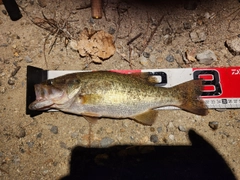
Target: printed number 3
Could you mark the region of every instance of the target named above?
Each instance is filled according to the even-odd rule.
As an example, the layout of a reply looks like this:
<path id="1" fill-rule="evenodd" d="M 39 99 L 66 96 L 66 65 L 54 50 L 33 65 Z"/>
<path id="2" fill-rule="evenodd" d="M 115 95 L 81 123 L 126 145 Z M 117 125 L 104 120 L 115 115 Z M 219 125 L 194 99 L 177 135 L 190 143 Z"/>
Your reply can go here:
<path id="1" fill-rule="evenodd" d="M 204 84 L 204 88 L 201 96 L 218 96 L 222 94 L 222 90 L 220 81 L 219 72 L 215 70 L 197 70 L 193 72 L 193 78 L 196 79 L 200 79 L 202 77 L 206 76 L 210 76 L 213 78 L 209 79 L 204 79 L 203 86 Z M 212 87 L 210 86 L 215 87 L 210 90 L 204 90 L 206 86 L 207 87 Z"/>

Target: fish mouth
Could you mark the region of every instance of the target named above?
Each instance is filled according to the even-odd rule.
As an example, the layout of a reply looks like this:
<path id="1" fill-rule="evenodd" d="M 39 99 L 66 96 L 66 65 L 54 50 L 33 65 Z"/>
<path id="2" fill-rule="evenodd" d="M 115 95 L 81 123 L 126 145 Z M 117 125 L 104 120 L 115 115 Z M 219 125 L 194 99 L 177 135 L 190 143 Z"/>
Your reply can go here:
<path id="1" fill-rule="evenodd" d="M 40 99 L 42 100 L 36 100 L 29 105 L 29 109 L 32 110 L 47 110 L 51 108 L 51 107 L 54 103 L 50 100 Z"/>
<path id="2" fill-rule="evenodd" d="M 34 86 L 35 92 L 36 100 L 29 105 L 29 109 L 32 110 L 47 110 L 51 108 L 55 103 L 63 97 L 64 93 L 63 91 L 57 88 L 52 86 L 48 86 L 41 84 L 37 84 Z"/>

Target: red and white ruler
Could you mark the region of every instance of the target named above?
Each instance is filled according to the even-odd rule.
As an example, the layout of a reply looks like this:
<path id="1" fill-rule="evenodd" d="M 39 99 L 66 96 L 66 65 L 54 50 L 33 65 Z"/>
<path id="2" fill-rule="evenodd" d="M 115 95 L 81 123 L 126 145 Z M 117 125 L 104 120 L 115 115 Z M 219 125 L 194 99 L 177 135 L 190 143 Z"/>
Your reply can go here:
<path id="1" fill-rule="evenodd" d="M 210 68 L 195 68 L 161 69 L 134 70 L 111 70 L 116 72 L 130 74 L 128 73 L 145 72 L 149 72 L 153 76 L 157 77 L 159 82 L 155 85 L 163 87 L 171 87 L 193 79 L 197 79 L 201 78 L 204 79 L 204 87 L 203 92 L 201 96 L 204 101 L 209 108 L 240 108 L 240 67 L 212 67 Z M 47 79 L 54 78 L 58 76 L 79 71 L 47 71 Z M 165 107 L 159 109 L 175 109 L 175 107 Z"/>

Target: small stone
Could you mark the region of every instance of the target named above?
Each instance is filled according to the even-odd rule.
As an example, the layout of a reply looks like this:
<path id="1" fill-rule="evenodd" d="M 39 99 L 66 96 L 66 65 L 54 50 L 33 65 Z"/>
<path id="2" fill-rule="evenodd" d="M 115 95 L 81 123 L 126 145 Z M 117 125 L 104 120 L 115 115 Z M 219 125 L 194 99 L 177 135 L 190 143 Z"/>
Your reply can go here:
<path id="1" fill-rule="evenodd" d="M 5 16 L 6 15 L 8 14 L 6 10 L 2 10 L 2 12 Z"/>
<path id="2" fill-rule="evenodd" d="M 172 36 L 168 35 L 165 35 L 163 38 L 163 43 L 164 45 L 168 45 L 172 43 Z"/>
<path id="3" fill-rule="evenodd" d="M 196 43 L 205 41 L 207 36 L 206 35 L 205 31 L 202 29 L 198 29 L 196 30 L 195 30 L 190 33 L 190 37 L 192 41 Z"/>
<path id="4" fill-rule="evenodd" d="M 218 127 L 219 123 L 216 121 L 211 121 L 210 123 L 209 121 L 209 126 L 214 130 L 218 129 Z"/>
<path id="5" fill-rule="evenodd" d="M 43 137 L 42 136 L 42 133 L 38 133 L 36 137 L 39 138 Z"/>
<path id="6" fill-rule="evenodd" d="M 94 24 L 95 22 L 93 18 L 91 17 L 89 21 L 90 24 Z"/>
<path id="7" fill-rule="evenodd" d="M 143 56 L 141 56 L 140 59 L 140 63 L 144 66 L 148 66 L 148 59 Z"/>
<path id="8" fill-rule="evenodd" d="M 235 56 L 238 55 L 240 55 L 240 38 L 237 36 L 233 38 L 226 41 L 225 44 L 225 45 L 228 49 L 231 54 Z"/>
<path id="9" fill-rule="evenodd" d="M 16 134 L 14 135 L 18 138 L 22 138 L 26 136 L 26 133 L 24 128 L 20 126 L 19 125 L 16 129 Z"/>
<path id="10" fill-rule="evenodd" d="M 162 32 L 163 36 L 171 34 L 171 29 L 168 27 L 166 27 L 162 29 Z"/>
<path id="11" fill-rule="evenodd" d="M 0 93 L 3 94 L 6 92 L 6 87 L 0 87 Z"/>
<path id="12" fill-rule="evenodd" d="M 151 135 L 150 137 L 150 141 L 154 143 L 157 143 L 159 141 L 158 136 L 154 134 L 155 135 Z"/>
<path id="13" fill-rule="evenodd" d="M 57 134 L 58 134 L 58 127 L 56 126 L 52 126 L 50 130 L 52 133 Z"/>
<path id="14" fill-rule="evenodd" d="M 169 54 L 166 58 L 167 61 L 170 62 L 174 62 L 175 59 L 174 59 L 173 55 Z"/>
<path id="15" fill-rule="evenodd" d="M 114 141 L 114 140 L 108 137 L 104 137 L 100 142 L 100 146 L 103 147 L 107 147 L 111 145 Z"/>
<path id="16" fill-rule="evenodd" d="M 26 143 L 30 149 L 31 148 L 32 148 L 34 144 L 34 142 L 26 142 Z"/>
<path id="17" fill-rule="evenodd" d="M 13 160 L 12 160 L 14 164 L 18 164 L 20 162 L 20 158 L 18 156 L 14 156 Z"/>
<path id="18" fill-rule="evenodd" d="M 179 131 L 186 132 L 186 131 L 185 127 L 184 127 L 180 125 L 181 126 L 178 126 Z"/>
<path id="19" fill-rule="evenodd" d="M 108 31 L 109 34 L 113 35 L 114 34 L 116 30 L 112 27 L 110 27 Z"/>
<path id="20" fill-rule="evenodd" d="M 106 133 L 110 134 L 114 131 L 109 127 L 107 127 L 106 129 Z"/>
<path id="21" fill-rule="evenodd" d="M 186 22 L 182 24 L 184 25 L 183 26 L 185 30 L 188 30 L 192 28 L 191 25 L 191 23 L 190 22 Z"/>
<path id="22" fill-rule="evenodd" d="M 43 8 L 47 6 L 47 0 L 38 0 L 38 2 L 39 6 Z"/>
<path id="23" fill-rule="evenodd" d="M 9 86 L 10 85 L 14 85 L 15 83 L 15 78 L 14 77 L 10 77 L 8 81 Z"/>
<path id="24" fill-rule="evenodd" d="M 158 127 L 157 130 L 158 133 L 161 133 L 162 131 L 162 127 Z"/>
<path id="25" fill-rule="evenodd" d="M 169 137 L 169 139 L 173 141 L 175 138 L 173 134 L 170 134 Z"/>
<path id="26" fill-rule="evenodd" d="M 155 131 L 155 128 L 154 127 L 150 127 L 150 131 L 153 132 Z"/>
<path id="27" fill-rule="evenodd" d="M 151 55 L 149 58 L 149 60 L 153 63 L 154 63 L 158 60 L 157 59 L 155 55 Z"/>
<path id="28" fill-rule="evenodd" d="M 71 136 L 73 139 L 77 139 L 78 135 L 79 135 L 78 132 L 73 132 L 71 135 Z"/>
<path id="29" fill-rule="evenodd" d="M 169 122 L 168 126 L 167 127 L 167 131 L 170 132 L 174 130 L 175 128 L 172 122 Z"/>
<path id="30" fill-rule="evenodd" d="M 208 65 L 213 64 L 211 63 L 217 60 L 217 58 L 214 52 L 210 50 L 207 50 L 203 52 L 196 55 L 196 59 L 199 60 L 199 63 L 202 64 Z"/>
<path id="31" fill-rule="evenodd" d="M 44 175 L 46 175 L 49 171 L 50 170 L 45 170 L 41 173 Z"/>
<path id="32" fill-rule="evenodd" d="M 61 140 L 60 143 L 60 147 L 66 149 L 68 149 L 67 145 L 63 142 Z"/>
<path id="33" fill-rule="evenodd" d="M 28 56 L 26 56 L 25 59 L 26 63 L 32 63 L 33 62 L 31 58 Z"/>
<path id="34" fill-rule="evenodd" d="M 143 56 L 146 58 L 149 58 L 150 57 L 150 53 L 146 52 L 143 52 Z"/>

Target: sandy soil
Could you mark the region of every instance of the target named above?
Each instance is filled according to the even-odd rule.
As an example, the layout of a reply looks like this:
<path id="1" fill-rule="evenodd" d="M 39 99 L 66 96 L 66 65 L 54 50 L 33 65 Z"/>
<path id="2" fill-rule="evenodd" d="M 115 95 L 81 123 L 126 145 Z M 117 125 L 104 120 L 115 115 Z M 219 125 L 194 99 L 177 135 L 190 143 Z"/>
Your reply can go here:
<path id="1" fill-rule="evenodd" d="M 188 137 L 188 132 L 191 128 L 202 137 L 226 163 L 227 167 L 236 178 L 240 179 L 240 113 L 239 109 L 220 112 L 211 109 L 209 115 L 202 117 L 178 110 L 171 110 L 159 111 L 159 117 L 152 127 L 142 125 L 130 120 L 121 120 L 101 119 L 90 129 L 89 124 L 84 118 L 59 112 L 44 113 L 32 118 L 26 114 L 26 67 L 29 65 L 45 69 L 47 68 L 44 59 L 44 42 L 49 32 L 35 25 L 30 19 L 37 17 L 43 18 L 42 11 L 48 18 L 52 18 L 58 22 L 62 19 L 68 21 L 72 29 L 68 28 L 73 37 L 77 37 L 80 31 L 86 27 L 90 29 L 107 31 L 113 34 L 117 51 L 112 57 L 99 64 L 89 63 L 92 59 L 79 57 L 77 52 L 64 45 L 64 38 L 58 38 L 49 55 L 48 53 L 50 45 L 54 42 L 55 36 L 50 36 L 46 43 L 46 49 L 48 69 L 53 70 L 81 70 L 85 68 L 89 70 L 130 69 L 129 60 L 133 69 L 172 68 L 222 66 L 240 66 L 240 57 L 232 55 L 224 45 L 226 40 L 239 34 L 239 2 L 235 0 L 223 1 L 224 0 L 199 1 L 196 10 L 185 10 L 183 2 L 165 1 L 158 3 L 151 1 L 109 1 L 104 4 L 105 17 L 98 20 L 91 18 L 91 8 L 76 10 L 76 7 L 80 7 L 79 1 L 75 0 L 67 1 L 54 1 L 43 8 L 34 0 L 18 0 L 18 4 L 24 8 L 23 16 L 20 20 L 13 22 L 4 12 L 4 6 L 0 5 L 1 14 L 0 19 L 1 32 L 0 37 L 0 146 L 0 179 L 59 179 L 71 174 L 70 161 L 73 157 L 73 150 L 77 147 L 105 147 L 115 145 L 153 145 L 159 147 L 191 147 L 191 143 Z M 210 49 L 217 55 L 217 60 L 210 65 L 199 64 L 197 60 L 186 65 L 182 58 L 182 53 L 189 51 L 195 54 Z M 198 43 L 192 42 L 189 33 L 202 28 L 207 38 L 202 42 Z M 144 44 L 154 29 L 156 29 L 155 33 L 144 52 L 150 54 L 150 58 L 142 59 L 137 55 L 143 48 Z M 219 125 L 216 131 L 209 127 L 210 121 L 217 121 Z M 96 156 L 106 160 L 111 156 L 106 153 L 100 152 Z M 137 39 L 128 46 L 127 42 L 140 33 L 142 33 L 141 37 Z M 10 75 L 17 67 L 21 67 L 14 77 Z M 170 62 L 165 59 L 170 55 L 174 56 L 174 61 Z M 212 156 L 205 154 L 202 159 L 212 160 Z M 215 173 L 215 177 L 221 176 L 221 169 Z M 164 14 L 164 18 L 156 30 L 157 24 Z M 201 160 L 196 158 L 194 163 L 198 164 Z M 187 160 L 187 155 L 181 161 Z M 192 173 L 186 170 L 187 175 Z M 130 48 L 132 49 L 130 58 Z M 121 179 L 117 177 L 111 179 Z"/>

